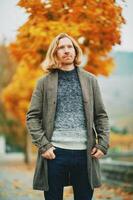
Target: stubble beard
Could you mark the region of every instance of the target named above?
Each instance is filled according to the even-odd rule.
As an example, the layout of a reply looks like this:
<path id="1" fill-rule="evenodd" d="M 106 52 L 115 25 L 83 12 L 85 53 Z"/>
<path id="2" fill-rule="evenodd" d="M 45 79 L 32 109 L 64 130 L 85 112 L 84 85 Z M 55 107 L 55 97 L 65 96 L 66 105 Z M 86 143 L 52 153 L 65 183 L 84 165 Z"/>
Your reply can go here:
<path id="1" fill-rule="evenodd" d="M 74 59 L 73 59 L 71 60 L 70 60 L 62 62 L 63 65 L 69 65 L 74 64 Z"/>

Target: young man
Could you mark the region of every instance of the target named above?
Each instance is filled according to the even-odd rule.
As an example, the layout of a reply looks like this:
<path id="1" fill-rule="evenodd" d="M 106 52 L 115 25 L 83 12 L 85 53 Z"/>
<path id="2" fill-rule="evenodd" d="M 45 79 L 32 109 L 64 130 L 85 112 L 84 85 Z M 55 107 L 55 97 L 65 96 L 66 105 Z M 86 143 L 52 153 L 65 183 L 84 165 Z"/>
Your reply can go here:
<path id="1" fill-rule="evenodd" d="M 33 92 L 29 109 L 27 113 L 27 127 L 32 137 L 32 142 L 39 148 L 33 184 L 33 189 L 44 190 L 45 200 L 63 200 L 63 188 L 68 185 L 72 185 L 74 194 L 74 200 L 91 200 L 92 198 L 95 187 L 100 187 L 101 183 L 99 160 L 105 153 L 106 155 L 109 145 L 109 127 L 108 118 L 102 99 L 98 83 L 96 77 L 92 74 L 80 68 L 81 58 L 82 53 L 80 48 L 76 41 L 70 36 L 64 33 L 61 33 L 53 40 L 49 47 L 45 60 L 42 65 L 44 69 L 48 69 L 49 73 L 38 80 L 37 84 Z"/>

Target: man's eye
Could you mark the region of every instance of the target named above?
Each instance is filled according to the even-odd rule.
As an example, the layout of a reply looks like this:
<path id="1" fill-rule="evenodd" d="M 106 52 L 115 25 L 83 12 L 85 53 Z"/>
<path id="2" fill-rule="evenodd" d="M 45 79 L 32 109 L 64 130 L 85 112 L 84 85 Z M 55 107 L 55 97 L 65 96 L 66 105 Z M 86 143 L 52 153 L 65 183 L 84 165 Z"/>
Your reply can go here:
<path id="1" fill-rule="evenodd" d="M 65 47 L 62 46 L 60 47 L 57 48 L 59 49 L 63 49 Z"/>

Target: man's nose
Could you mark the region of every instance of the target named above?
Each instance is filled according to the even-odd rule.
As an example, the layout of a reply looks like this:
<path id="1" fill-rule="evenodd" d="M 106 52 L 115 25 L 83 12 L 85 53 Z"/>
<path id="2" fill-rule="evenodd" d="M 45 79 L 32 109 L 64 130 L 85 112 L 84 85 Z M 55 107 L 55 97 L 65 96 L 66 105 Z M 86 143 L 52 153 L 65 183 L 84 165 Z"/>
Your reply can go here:
<path id="1" fill-rule="evenodd" d="M 67 47 L 65 47 L 64 50 L 65 53 L 69 52 L 69 48 Z"/>

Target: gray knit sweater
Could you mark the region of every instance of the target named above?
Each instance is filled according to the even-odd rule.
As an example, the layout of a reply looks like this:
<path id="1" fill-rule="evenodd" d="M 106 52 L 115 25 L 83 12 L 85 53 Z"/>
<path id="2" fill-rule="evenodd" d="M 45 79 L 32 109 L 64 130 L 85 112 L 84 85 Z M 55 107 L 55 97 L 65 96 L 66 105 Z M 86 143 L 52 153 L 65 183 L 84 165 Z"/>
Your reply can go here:
<path id="1" fill-rule="evenodd" d="M 79 79 L 76 67 L 70 71 L 66 71 L 58 69 L 58 85 L 57 98 L 57 102 L 55 120 L 53 135 L 51 139 L 51 143 L 55 146 L 62 148 L 69 149 L 86 149 L 87 147 L 87 132 L 85 116 L 84 111 L 82 93 Z"/>

